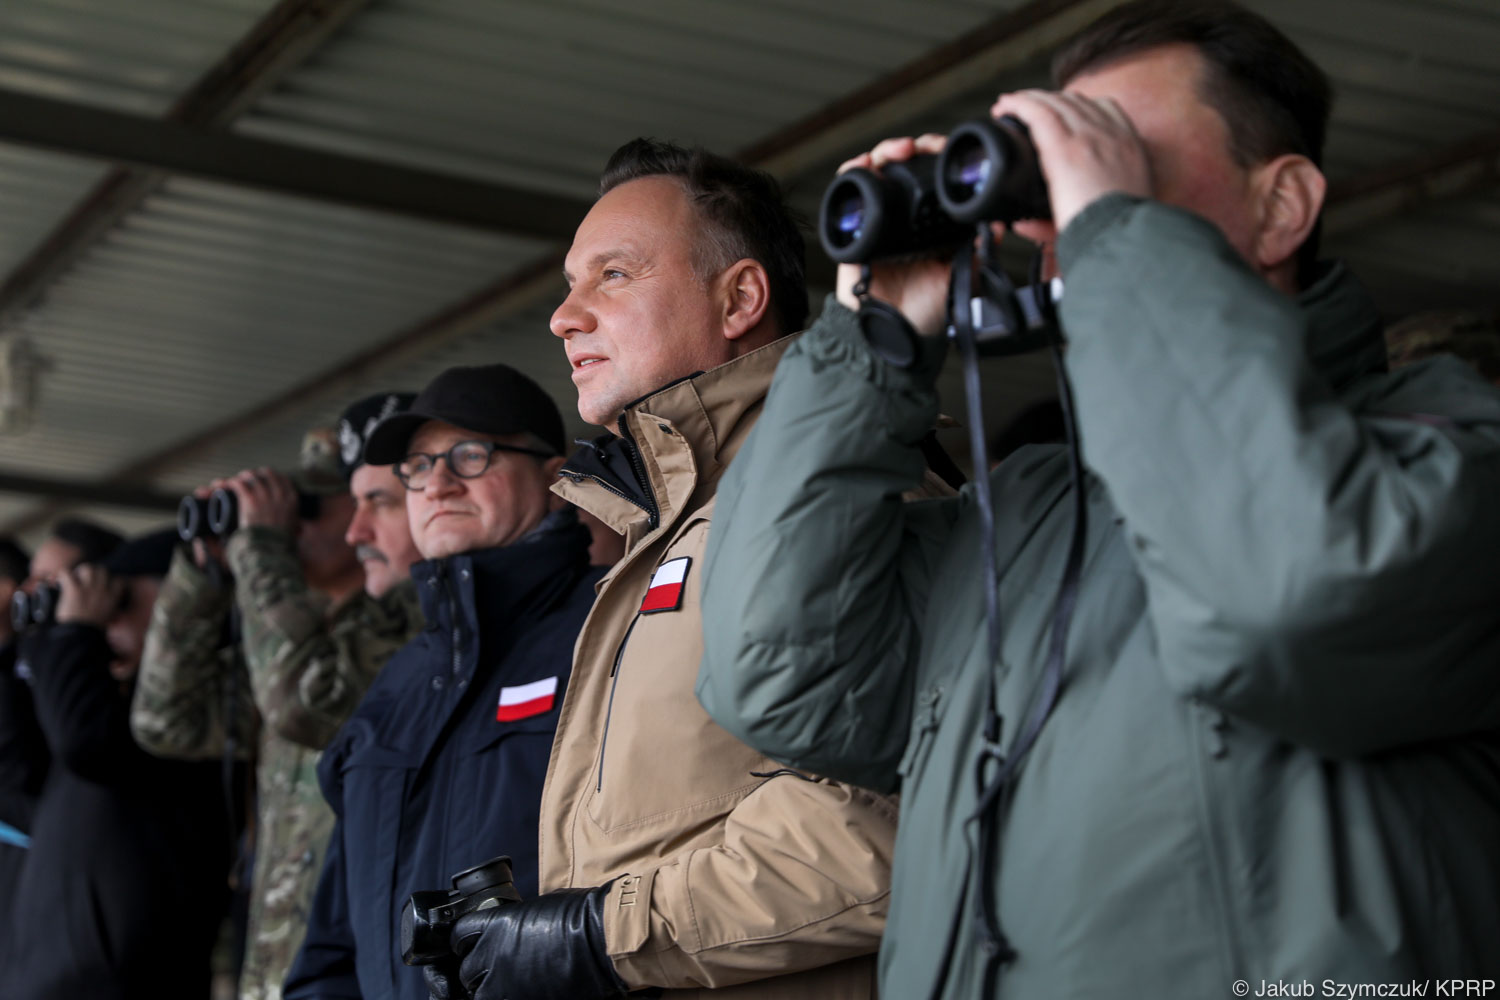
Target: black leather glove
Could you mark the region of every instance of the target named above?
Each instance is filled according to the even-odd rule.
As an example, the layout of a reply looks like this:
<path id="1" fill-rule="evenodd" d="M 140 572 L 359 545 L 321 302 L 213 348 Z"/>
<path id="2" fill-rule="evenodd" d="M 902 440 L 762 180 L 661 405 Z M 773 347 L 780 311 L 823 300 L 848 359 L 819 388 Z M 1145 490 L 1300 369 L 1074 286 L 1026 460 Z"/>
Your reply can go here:
<path id="1" fill-rule="evenodd" d="M 624 996 L 626 989 L 606 954 L 602 923 L 603 905 L 609 886 L 556 891 L 527 901 L 505 904 L 466 915 L 456 922 L 451 939 L 452 952 L 461 958 L 457 983 L 452 981 L 451 967 L 428 966 L 423 973 L 434 1000 L 457 1000 L 467 994 L 478 1000 L 610 1000 Z"/>

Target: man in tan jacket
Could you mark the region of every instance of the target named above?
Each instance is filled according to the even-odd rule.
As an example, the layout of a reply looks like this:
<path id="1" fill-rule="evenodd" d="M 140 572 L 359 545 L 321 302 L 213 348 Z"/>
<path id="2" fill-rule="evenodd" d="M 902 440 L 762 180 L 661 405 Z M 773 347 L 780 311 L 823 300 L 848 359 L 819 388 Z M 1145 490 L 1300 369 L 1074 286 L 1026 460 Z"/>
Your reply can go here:
<path id="1" fill-rule="evenodd" d="M 554 490 L 625 535 L 625 556 L 601 582 L 598 599 L 579 637 L 544 788 L 540 829 L 540 898 L 463 918 L 452 935 L 463 987 L 481 1000 L 590 1000 L 658 986 L 670 997 L 866 1000 L 875 995 L 873 959 L 885 921 L 897 812 L 892 799 L 783 767 L 735 739 L 707 716 L 693 696 L 704 629 L 698 606 L 700 566 L 720 476 L 753 426 L 789 332 L 800 329 L 808 314 L 801 237 L 771 178 L 710 154 L 638 139 L 616 151 L 601 180 L 601 197 L 579 228 L 565 265 L 571 292 L 552 318 L 552 331 L 564 341 L 585 421 L 614 428 L 567 463 Z M 431 976 L 435 996 L 460 996 L 457 983 Z"/>

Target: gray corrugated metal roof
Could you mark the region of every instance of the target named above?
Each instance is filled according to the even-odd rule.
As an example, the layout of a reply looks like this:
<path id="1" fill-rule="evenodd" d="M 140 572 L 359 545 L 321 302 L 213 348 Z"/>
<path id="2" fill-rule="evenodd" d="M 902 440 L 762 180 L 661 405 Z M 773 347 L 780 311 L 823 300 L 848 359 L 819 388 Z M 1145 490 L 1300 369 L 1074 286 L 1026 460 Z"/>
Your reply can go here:
<path id="1" fill-rule="evenodd" d="M 276 4 L 273 0 L 8 0 L 0 6 L 0 86 L 145 114 L 161 114 L 264 13 Z"/>

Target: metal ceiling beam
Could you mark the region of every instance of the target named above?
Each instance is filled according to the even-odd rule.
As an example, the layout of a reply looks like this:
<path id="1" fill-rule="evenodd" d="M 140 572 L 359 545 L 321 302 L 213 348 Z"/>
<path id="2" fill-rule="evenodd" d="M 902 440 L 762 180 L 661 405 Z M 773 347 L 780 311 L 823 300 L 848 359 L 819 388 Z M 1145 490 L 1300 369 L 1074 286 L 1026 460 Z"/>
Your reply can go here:
<path id="1" fill-rule="evenodd" d="M 294 195 L 547 240 L 568 239 L 591 203 L 559 195 L 270 141 L 0 89 L 0 140 L 162 172 L 239 185 L 279 194 Z"/>
<path id="2" fill-rule="evenodd" d="M 1324 222 L 1325 234 L 1338 235 L 1442 199 L 1454 197 L 1500 184 L 1500 128 L 1397 163 L 1338 181 L 1330 185 Z"/>
<path id="3" fill-rule="evenodd" d="M 175 511 L 181 494 L 165 493 L 147 488 L 117 484 L 102 484 L 45 478 L 0 471 L 0 494 L 16 494 L 51 499 L 71 504 L 80 503 L 154 511 Z"/>
<path id="4" fill-rule="evenodd" d="M 303 61 L 370 0 L 281 0 L 189 88 L 168 110 L 165 120 L 199 128 L 223 128 Z M 0 321 L 33 305 L 56 278 L 158 186 L 165 176 L 162 172 L 117 168 L 106 174 L 0 284 Z"/>

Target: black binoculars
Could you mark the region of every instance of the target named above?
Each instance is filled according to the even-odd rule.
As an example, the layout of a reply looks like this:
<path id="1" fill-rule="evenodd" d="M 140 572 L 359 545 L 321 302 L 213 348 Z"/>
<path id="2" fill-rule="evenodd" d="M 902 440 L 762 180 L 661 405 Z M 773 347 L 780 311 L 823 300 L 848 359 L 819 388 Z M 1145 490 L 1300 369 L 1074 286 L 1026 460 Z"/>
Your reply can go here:
<path id="1" fill-rule="evenodd" d="M 1048 190 L 1026 125 L 1012 116 L 966 122 L 950 132 L 943 153 L 917 155 L 906 161 L 886 164 L 879 173 L 858 167 L 838 176 L 826 190 L 820 207 L 818 229 L 820 241 L 831 259 L 839 263 L 866 263 L 872 260 L 956 249 L 972 241 L 976 223 L 1051 218 Z"/>
<path id="2" fill-rule="evenodd" d="M 184 496 L 179 503 L 177 514 L 177 532 L 182 541 L 189 542 L 196 538 L 226 538 L 238 528 L 238 496 L 230 489 L 221 487 L 216 489 L 205 499 L 192 495 Z M 321 498 L 316 495 L 298 492 L 298 516 L 303 520 L 315 520 L 321 512 Z"/>
<path id="3" fill-rule="evenodd" d="M 400 951 L 403 962 L 408 966 L 431 965 L 453 956 L 450 942 L 454 925 L 463 915 L 511 902 L 521 902 L 521 897 L 514 886 L 510 858 L 501 856 L 452 876 L 452 889 L 414 892 L 409 898 L 402 912 L 400 927 Z"/>
<path id="4" fill-rule="evenodd" d="M 56 584 L 42 583 L 37 586 L 33 594 L 19 589 L 12 595 L 10 612 L 12 627 L 18 633 L 26 631 L 32 627 L 44 625 L 54 620 L 61 589 Z"/>

